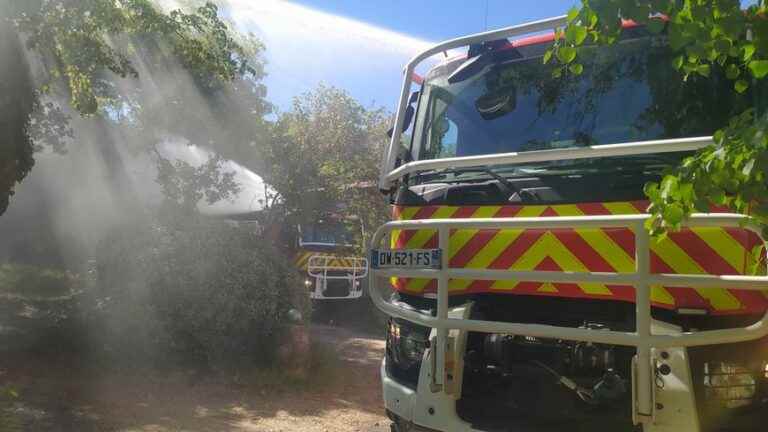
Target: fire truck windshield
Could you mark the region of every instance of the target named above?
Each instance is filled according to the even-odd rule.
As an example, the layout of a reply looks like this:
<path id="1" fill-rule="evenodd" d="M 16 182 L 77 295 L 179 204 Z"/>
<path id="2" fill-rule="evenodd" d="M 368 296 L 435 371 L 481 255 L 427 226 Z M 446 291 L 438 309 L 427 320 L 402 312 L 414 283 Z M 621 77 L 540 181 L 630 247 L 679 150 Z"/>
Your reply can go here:
<path id="1" fill-rule="evenodd" d="M 635 36 L 626 38 L 611 46 L 589 47 L 582 50 L 577 60 L 583 69 L 579 75 L 568 71 L 559 78 L 553 77 L 554 65 L 543 63 L 542 57 L 549 44 L 540 44 L 497 51 L 492 62 L 476 75 L 460 80 L 448 79 L 466 59 L 459 59 L 433 69 L 427 77 L 419 104 L 411 147 L 412 157 L 417 160 L 538 150 L 672 138 L 710 135 L 733 115 L 750 105 L 750 94 L 734 96 L 731 82 L 714 68 L 708 78 L 692 74 L 684 85 L 674 76 L 681 73 L 674 69 L 671 54 L 663 37 L 652 37 L 635 32 Z M 559 169 L 569 162 L 557 162 Z"/>
<path id="2" fill-rule="evenodd" d="M 306 244 L 342 246 L 348 246 L 354 244 L 354 236 L 348 225 L 341 223 L 323 222 L 305 226 L 301 226 L 301 231 L 300 240 L 301 244 Z"/>

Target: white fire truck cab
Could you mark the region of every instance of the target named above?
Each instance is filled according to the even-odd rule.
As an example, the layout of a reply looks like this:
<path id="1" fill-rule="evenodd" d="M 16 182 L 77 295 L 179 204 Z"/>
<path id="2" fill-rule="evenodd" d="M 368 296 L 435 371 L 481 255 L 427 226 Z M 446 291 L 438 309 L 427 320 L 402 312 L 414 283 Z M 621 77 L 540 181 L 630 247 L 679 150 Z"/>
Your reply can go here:
<path id="1" fill-rule="evenodd" d="M 584 48 L 579 57 L 584 73 L 556 78 L 541 58 L 553 42 L 552 29 L 566 25 L 563 16 L 446 41 L 420 54 L 407 64 L 391 143 L 384 157 L 380 186 L 393 203 L 393 219 L 372 235 L 369 276 L 372 301 L 389 316 L 386 356 L 381 367 L 384 402 L 394 431 L 562 431 L 725 432 L 768 430 L 768 305 L 764 239 L 746 217 L 715 208 L 710 213 L 693 215 L 680 231 L 661 238 L 651 238 L 643 225 L 647 218 L 643 184 L 660 179 L 662 170 L 712 142 L 711 134 L 735 114 L 756 103 L 756 94 L 733 95 L 730 82 L 714 70 L 709 79 L 677 80 L 664 34 L 654 36 L 641 27 L 626 25 L 618 43 Z M 414 69 L 429 57 L 466 48 L 466 54 L 445 58 L 426 74 L 414 93 Z"/>

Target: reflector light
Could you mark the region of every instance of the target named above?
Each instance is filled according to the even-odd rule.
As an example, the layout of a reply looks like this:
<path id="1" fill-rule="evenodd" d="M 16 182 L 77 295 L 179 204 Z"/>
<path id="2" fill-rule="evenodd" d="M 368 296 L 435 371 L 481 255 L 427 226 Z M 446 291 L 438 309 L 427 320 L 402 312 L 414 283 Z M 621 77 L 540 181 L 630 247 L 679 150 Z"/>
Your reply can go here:
<path id="1" fill-rule="evenodd" d="M 705 309 L 683 308 L 677 308 L 677 313 L 681 315 L 708 315 L 709 311 Z"/>

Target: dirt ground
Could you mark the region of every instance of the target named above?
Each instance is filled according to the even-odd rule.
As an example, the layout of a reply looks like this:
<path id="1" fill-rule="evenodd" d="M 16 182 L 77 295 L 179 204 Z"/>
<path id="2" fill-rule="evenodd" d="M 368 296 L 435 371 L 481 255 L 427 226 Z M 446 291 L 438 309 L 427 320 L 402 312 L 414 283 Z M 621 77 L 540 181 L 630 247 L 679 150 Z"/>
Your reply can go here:
<path id="1" fill-rule="evenodd" d="M 341 328 L 315 326 L 312 331 L 314 340 L 325 348 L 328 365 L 323 366 L 329 376 L 319 377 L 308 385 L 278 385 L 264 377 L 264 385 L 260 385 L 258 377 L 243 378 L 239 383 L 232 380 L 194 379 L 182 373 L 164 375 L 159 373 L 143 374 L 136 372 L 95 372 L 75 364 L 44 364 L 32 359 L 0 353 L 0 386 L 9 385 L 18 392 L 18 398 L 0 413 L 0 432 L 36 431 L 77 432 L 105 431 L 144 432 L 195 431 L 237 431 L 260 432 L 295 431 L 322 432 L 382 432 L 390 430 L 383 412 L 378 368 L 384 347 L 383 340 Z"/>

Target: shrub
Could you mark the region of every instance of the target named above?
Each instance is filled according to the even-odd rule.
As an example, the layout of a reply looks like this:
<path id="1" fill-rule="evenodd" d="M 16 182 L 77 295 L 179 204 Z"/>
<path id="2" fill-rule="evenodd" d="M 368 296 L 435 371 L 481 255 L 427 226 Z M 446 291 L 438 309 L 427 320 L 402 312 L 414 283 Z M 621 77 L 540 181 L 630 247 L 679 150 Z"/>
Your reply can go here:
<path id="1" fill-rule="evenodd" d="M 194 367 L 230 368 L 246 365 L 268 365 L 274 360 L 290 319 L 288 312 L 294 307 L 307 316 L 308 301 L 287 259 L 256 233 L 222 221 L 193 217 L 180 222 L 156 224 L 149 228 L 128 227 L 115 233 L 103 242 L 98 259 L 97 306 L 101 307 L 100 319 L 104 321 L 111 350 L 139 361 L 145 360 L 182 362 Z"/>
<path id="2" fill-rule="evenodd" d="M 63 270 L 31 265 L 5 263 L 0 265 L 0 293 L 2 293 L 34 298 L 46 298 L 67 296 L 74 293 L 78 285 L 77 277 L 71 273 Z"/>

